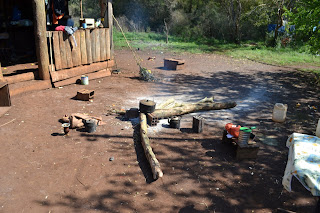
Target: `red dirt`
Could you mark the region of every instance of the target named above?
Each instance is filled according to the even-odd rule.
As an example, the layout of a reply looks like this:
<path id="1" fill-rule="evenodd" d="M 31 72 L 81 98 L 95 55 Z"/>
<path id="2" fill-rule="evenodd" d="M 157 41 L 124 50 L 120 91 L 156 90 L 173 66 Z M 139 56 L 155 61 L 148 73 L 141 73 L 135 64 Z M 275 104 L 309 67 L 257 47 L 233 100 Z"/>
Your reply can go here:
<path id="1" fill-rule="evenodd" d="M 161 82 L 149 83 L 138 80 L 138 69 L 129 51 L 121 50 L 116 52 L 116 57 L 121 73 L 102 79 L 92 80 L 88 86 L 73 85 L 58 89 L 51 89 L 19 95 L 12 98 L 13 107 L 7 114 L 0 118 L 0 126 L 14 119 L 14 121 L 0 128 L 1 141 L 0 160 L 0 212 L 195 212 L 275 212 L 277 208 L 281 208 L 299 212 L 311 212 L 315 209 L 316 201 L 306 189 L 295 179 L 292 184 L 294 192 L 290 193 L 284 190 L 281 183 L 286 163 L 288 150 L 285 146 L 286 139 L 293 131 L 314 135 L 319 112 L 308 106 L 315 106 L 319 109 L 319 92 L 312 75 L 300 73 L 290 69 L 260 64 L 245 60 L 236 60 L 225 56 L 164 53 L 143 51 L 138 53 L 145 59 L 143 66 L 151 69 L 162 78 Z M 164 172 L 163 180 L 153 181 L 139 142 L 134 140 L 134 124 L 114 115 L 109 115 L 110 109 L 127 109 L 138 106 L 141 99 L 149 98 L 159 102 L 171 97 L 181 101 L 195 101 L 213 95 L 217 101 L 236 101 L 239 105 L 233 109 L 190 114 L 182 117 L 181 131 L 167 128 L 165 121 L 149 130 L 153 148 Z M 261 148 L 257 159 L 237 161 L 234 157 L 234 147 L 220 143 L 224 125 L 229 122 L 258 126 L 255 131 Z M 82 131 L 71 130 L 69 136 L 64 136 L 61 125 L 58 121 L 64 115 L 77 112 L 101 116 L 107 125 L 97 127 L 97 132 L 89 134 Z M 289 107 L 286 122 L 282 124 L 273 123 L 270 116 L 275 102 L 287 103 Z M 164 57 L 178 57 L 186 60 L 186 69 L 178 71 L 166 71 L 161 69 Z M 204 133 L 198 134 L 190 133 L 193 115 L 202 115 L 207 121 Z M 83 88 L 96 90 L 93 103 L 74 100 L 77 91 Z M 157 57 L 153 62 L 146 59 L 152 56 Z M 300 107 L 296 108 L 296 103 L 301 103 Z M 109 157 L 114 157 L 114 161 L 109 161 Z"/>

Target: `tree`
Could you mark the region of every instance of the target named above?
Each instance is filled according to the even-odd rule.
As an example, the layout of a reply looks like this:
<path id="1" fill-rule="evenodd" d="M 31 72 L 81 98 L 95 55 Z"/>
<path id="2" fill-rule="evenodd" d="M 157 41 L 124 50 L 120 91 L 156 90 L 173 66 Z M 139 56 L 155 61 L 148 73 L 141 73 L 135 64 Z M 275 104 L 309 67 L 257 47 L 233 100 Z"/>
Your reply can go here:
<path id="1" fill-rule="evenodd" d="M 287 13 L 291 18 L 292 23 L 295 24 L 295 29 L 296 39 L 299 41 L 306 42 L 310 45 L 311 49 L 310 49 L 312 53 L 319 54 L 320 52 L 320 0 L 298 0 L 296 6 L 293 11 Z"/>

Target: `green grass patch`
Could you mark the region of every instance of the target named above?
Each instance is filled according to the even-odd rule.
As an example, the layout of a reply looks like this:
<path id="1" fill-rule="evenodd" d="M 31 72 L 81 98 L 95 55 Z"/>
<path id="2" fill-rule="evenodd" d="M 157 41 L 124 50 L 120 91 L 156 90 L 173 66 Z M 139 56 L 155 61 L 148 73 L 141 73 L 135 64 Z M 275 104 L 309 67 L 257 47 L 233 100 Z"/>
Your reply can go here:
<path id="1" fill-rule="evenodd" d="M 141 49 L 149 49 L 163 51 L 198 53 L 214 53 L 225 54 L 237 58 L 244 58 L 268 64 L 284 66 L 297 66 L 316 67 L 304 71 L 319 72 L 320 66 L 320 56 L 317 56 L 304 52 L 302 48 L 298 49 L 288 48 L 271 48 L 265 47 L 264 43 L 251 43 L 239 45 L 213 39 L 199 38 L 201 39 L 185 39 L 180 37 L 170 36 L 169 41 L 167 45 L 165 35 L 151 32 L 150 33 L 138 32 L 140 33 L 132 32 L 127 32 L 125 34 L 131 45 L 134 49 L 140 48 Z M 127 44 L 120 31 L 114 30 L 114 41 L 116 48 L 127 48 Z"/>
<path id="2" fill-rule="evenodd" d="M 231 56 L 238 58 L 245 58 L 256 61 L 276 65 L 283 65 L 281 66 L 290 65 L 307 65 L 320 66 L 320 57 L 293 49 L 289 48 L 272 48 L 262 47 L 244 48 L 241 47 L 233 49 L 232 51 L 227 51 L 226 53 Z"/>

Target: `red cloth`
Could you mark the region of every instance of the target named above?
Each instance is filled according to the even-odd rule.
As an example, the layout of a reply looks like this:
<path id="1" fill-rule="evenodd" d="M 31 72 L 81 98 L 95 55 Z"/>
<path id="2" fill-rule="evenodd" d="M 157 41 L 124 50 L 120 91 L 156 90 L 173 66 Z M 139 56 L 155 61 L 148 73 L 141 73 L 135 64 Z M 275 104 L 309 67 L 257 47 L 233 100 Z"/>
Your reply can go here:
<path id="1" fill-rule="evenodd" d="M 237 138 L 239 137 L 239 133 L 241 126 L 239 125 L 234 125 L 231 123 L 227 123 L 229 124 L 226 124 L 225 128 L 228 132 L 230 134 Z"/>
<path id="2" fill-rule="evenodd" d="M 59 26 L 55 28 L 55 31 L 64 31 L 65 30 L 65 26 Z"/>

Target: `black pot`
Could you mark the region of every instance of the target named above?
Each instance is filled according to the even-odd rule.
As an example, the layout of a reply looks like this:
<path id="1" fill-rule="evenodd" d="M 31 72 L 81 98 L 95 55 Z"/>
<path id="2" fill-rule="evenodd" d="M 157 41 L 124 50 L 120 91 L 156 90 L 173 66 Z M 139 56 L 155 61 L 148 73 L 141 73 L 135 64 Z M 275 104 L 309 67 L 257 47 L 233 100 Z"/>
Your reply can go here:
<path id="1" fill-rule="evenodd" d="M 171 128 L 180 129 L 180 124 L 181 118 L 176 116 L 172 117 L 171 120 L 169 118 L 168 121 L 170 125 L 169 125 Z"/>
<path id="2" fill-rule="evenodd" d="M 155 111 L 156 103 L 154 101 L 148 100 L 141 100 L 140 103 L 139 107 L 139 111 L 142 113 L 151 113 Z"/>
<path id="3" fill-rule="evenodd" d="M 95 120 L 91 119 L 86 119 L 88 120 L 84 120 L 85 129 L 88 133 L 92 133 L 96 131 L 96 129 L 97 125 Z"/>

